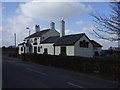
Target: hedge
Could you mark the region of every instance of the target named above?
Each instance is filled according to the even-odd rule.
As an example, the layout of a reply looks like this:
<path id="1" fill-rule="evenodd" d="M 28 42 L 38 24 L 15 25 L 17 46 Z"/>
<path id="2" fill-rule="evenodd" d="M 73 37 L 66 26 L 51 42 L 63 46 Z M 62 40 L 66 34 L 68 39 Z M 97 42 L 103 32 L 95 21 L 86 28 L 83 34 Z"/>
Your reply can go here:
<path id="1" fill-rule="evenodd" d="M 98 74 L 103 77 L 104 77 L 115 80 L 120 80 L 120 60 L 116 59 L 113 59 L 115 60 L 108 58 L 110 59 L 106 58 L 85 58 L 81 57 L 69 56 L 64 56 L 48 55 L 34 54 L 30 54 L 30 53 L 28 54 L 22 54 L 22 59 L 23 61 L 27 61 L 36 63 L 44 65 L 56 67 L 65 69 L 74 71 L 79 72 L 85 73 Z"/>

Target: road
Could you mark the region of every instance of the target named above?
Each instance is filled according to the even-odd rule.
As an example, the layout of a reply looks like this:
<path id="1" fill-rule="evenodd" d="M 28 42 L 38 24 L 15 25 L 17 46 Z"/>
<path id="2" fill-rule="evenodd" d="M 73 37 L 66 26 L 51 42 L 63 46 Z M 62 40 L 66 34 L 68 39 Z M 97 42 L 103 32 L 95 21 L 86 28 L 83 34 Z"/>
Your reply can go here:
<path id="1" fill-rule="evenodd" d="M 51 67 L 35 64 L 27 62 L 25 62 L 17 60 L 7 57 L 3 56 L 3 60 L 2 77 L 3 75 L 2 84 L 2 88 L 81 88 L 85 90 L 88 90 L 88 88 L 116 88 L 118 87 L 117 83 L 109 81 L 96 78 L 94 78 L 90 76 L 85 75 L 71 72 L 64 70 Z"/>
<path id="2" fill-rule="evenodd" d="M 2 53 L 0 48 L 0 90 L 2 87 Z"/>

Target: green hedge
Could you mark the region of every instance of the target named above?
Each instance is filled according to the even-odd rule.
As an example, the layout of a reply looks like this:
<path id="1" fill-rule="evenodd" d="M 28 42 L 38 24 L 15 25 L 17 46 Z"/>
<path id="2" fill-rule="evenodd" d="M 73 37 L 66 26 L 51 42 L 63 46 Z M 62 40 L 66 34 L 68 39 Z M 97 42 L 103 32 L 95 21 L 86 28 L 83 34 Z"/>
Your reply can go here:
<path id="1" fill-rule="evenodd" d="M 67 56 L 60 56 L 48 55 L 32 54 L 22 54 L 22 60 L 27 61 L 28 61 L 44 65 L 56 67 L 65 69 L 74 71 L 79 72 L 88 73 L 95 74 L 99 74 L 101 76 L 116 80 L 120 79 L 120 60 L 114 58 L 114 60 L 106 57 L 100 58 L 102 57 L 96 58 L 85 58 L 81 57 Z"/>

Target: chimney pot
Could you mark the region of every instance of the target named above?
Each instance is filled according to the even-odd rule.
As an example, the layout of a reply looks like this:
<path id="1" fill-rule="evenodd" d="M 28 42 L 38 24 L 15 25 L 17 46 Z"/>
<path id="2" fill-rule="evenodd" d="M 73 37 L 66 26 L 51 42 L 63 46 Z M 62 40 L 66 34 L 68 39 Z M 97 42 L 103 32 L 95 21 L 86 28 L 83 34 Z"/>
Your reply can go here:
<path id="1" fill-rule="evenodd" d="M 55 30 L 55 23 L 53 22 L 51 22 L 50 27 L 51 30 Z"/>
<path id="2" fill-rule="evenodd" d="M 36 24 L 35 29 L 36 32 L 40 31 L 40 28 L 38 24 L 37 26 Z"/>

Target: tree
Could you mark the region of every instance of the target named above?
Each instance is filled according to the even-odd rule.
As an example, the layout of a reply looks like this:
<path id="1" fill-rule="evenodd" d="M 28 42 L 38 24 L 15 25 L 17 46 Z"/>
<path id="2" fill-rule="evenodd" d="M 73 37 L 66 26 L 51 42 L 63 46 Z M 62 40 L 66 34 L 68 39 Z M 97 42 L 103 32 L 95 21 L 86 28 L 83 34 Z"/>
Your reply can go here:
<path id="1" fill-rule="evenodd" d="M 98 13 L 94 14 L 93 12 L 92 16 L 93 16 L 95 20 L 94 20 L 96 24 L 97 22 L 98 26 L 96 30 L 93 30 L 95 36 L 97 36 L 99 38 L 112 41 L 120 41 L 120 2 L 118 1 L 114 1 L 116 2 L 111 2 L 110 4 L 111 10 L 112 8 L 111 15 L 110 14 L 108 18 L 106 15 L 102 14 L 102 15 Z"/>

